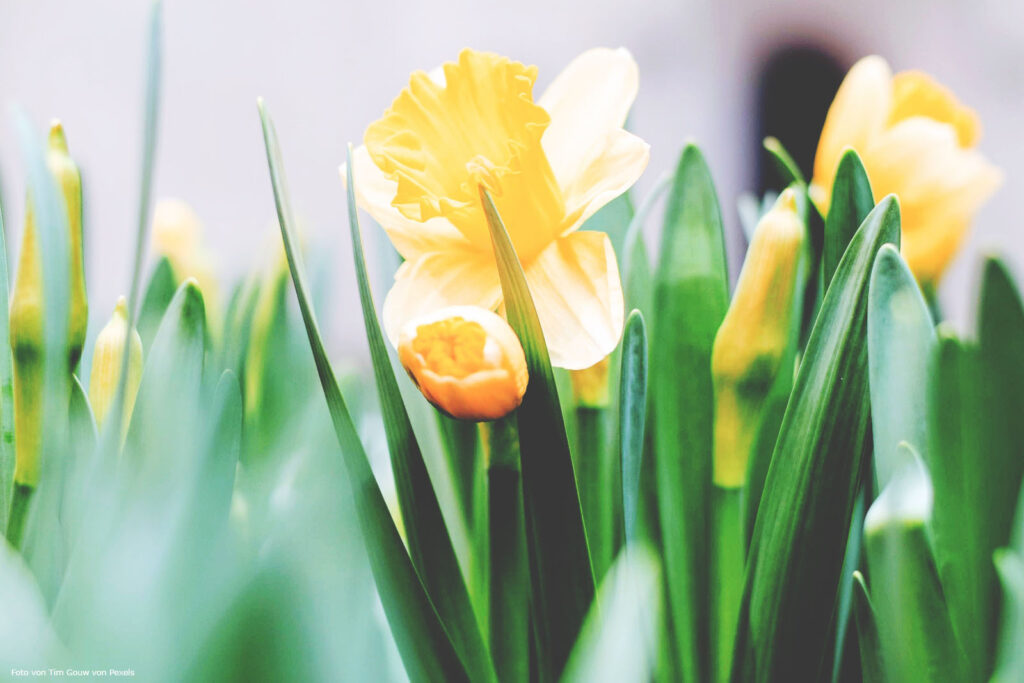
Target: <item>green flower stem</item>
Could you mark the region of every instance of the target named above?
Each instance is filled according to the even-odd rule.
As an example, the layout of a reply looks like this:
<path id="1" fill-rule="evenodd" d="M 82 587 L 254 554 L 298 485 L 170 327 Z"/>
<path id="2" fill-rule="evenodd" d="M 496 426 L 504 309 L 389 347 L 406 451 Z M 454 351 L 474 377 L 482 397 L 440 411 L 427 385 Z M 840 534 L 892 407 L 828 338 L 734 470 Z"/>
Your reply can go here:
<path id="1" fill-rule="evenodd" d="M 514 682 L 530 680 L 530 630 L 529 625 L 530 583 L 520 469 L 518 431 L 513 417 L 506 417 L 491 423 L 481 424 L 481 430 L 488 462 L 489 554 L 490 579 L 489 629 L 492 658 L 500 681 Z"/>
<path id="2" fill-rule="evenodd" d="M 23 532 L 33 494 L 35 490 L 34 486 L 16 482 L 13 489 L 13 494 L 6 532 L 7 541 L 16 549 L 20 549 Z"/>
<path id="3" fill-rule="evenodd" d="M 715 587 L 712 599 L 715 624 L 715 681 L 729 681 L 737 621 L 743 591 L 744 569 L 744 551 L 745 539 L 743 527 L 741 488 L 730 488 L 714 486 L 712 494 L 713 533 L 712 582 Z"/>

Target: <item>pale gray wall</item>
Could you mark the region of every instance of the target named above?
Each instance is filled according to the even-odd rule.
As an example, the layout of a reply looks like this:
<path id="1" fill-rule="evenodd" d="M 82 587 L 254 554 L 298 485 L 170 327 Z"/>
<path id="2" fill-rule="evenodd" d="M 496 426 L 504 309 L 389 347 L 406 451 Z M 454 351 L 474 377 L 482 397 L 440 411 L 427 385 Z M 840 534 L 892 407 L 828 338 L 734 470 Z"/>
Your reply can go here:
<path id="1" fill-rule="evenodd" d="M 672 163 L 685 138 L 701 142 L 714 173 L 731 228 L 736 230 L 735 196 L 752 185 L 752 88 L 759 61 L 775 46 L 790 38 L 817 37 L 849 60 L 874 51 L 886 56 L 896 69 L 916 67 L 932 72 L 980 112 L 986 130 L 982 148 L 1006 172 L 1006 184 L 980 216 L 970 250 L 996 245 L 1024 264 L 1024 241 L 1017 207 L 1024 196 L 1024 3 L 989 0 L 818 2 L 811 0 L 634 2 L 594 0 L 378 2 L 168 0 L 165 4 L 165 82 L 156 185 L 157 195 L 188 199 L 205 220 L 209 241 L 229 278 L 253 264 L 273 224 L 273 208 L 255 107 L 255 96 L 265 95 L 278 124 L 296 207 L 313 240 L 329 240 L 337 268 L 333 346 L 362 349 L 348 248 L 343 238 L 344 198 L 336 173 L 347 141 L 358 142 L 366 125 L 380 115 L 414 68 L 428 68 L 454 57 L 463 45 L 500 52 L 540 67 L 539 90 L 576 54 L 594 45 L 627 46 L 640 62 L 641 85 L 631 127 L 653 145 L 650 168 L 639 186 L 642 194 Z M 13 103 L 22 106 L 41 127 L 52 115 L 63 118 L 73 152 L 85 171 L 88 197 L 88 264 L 94 313 L 103 319 L 126 286 L 135 213 L 145 26 L 148 4 L 139 0 L 0 0 L 0 165 L 12 235 L 19 235 L 23 187 L 21 161 L 9 111 Z M 971 258 L 959 260 L 942 292 L 949 308 L 960 317 L 974 278 Z"/>

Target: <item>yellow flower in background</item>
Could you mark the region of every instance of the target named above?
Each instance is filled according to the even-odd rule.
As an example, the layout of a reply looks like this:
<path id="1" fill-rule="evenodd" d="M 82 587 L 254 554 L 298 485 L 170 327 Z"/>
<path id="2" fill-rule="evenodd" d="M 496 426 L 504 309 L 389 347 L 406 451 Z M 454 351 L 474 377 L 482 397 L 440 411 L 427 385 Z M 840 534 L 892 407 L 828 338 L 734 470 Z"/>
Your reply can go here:
<path id="1" fill-rule="evenodd" d="M 455 306 L 438 310 L 407 322 L 400 332 L 398 350 L 400 360 L 413 380 L 427 399 L 441 410 L 455 418 L 482 421 L 501 418 L 519 406 L 529 381 L 524 352 L 516 335 L 506 321 L 489 310 L 473 306 Z"/>
<path id="2" fill-rule="evenodd" d="M 468 50 L 430 75 L 418 70 L 381 119 L 370 125 L 353 158 L 357 202 L 381 224 L 404 259 L 383 308 L 384 327 L 393 345 L 404 322 L 451 305 L 473 305 L 497 311 L 503 299 L 478 187 L 482 185 L 491 193 L 525 270 L 554 366 L 572 369 L 589 368 L 609 354 L 617 344 L 623 325 L 623 298 L 617 264 L 610 241 L 604 233 L 577 230 L 587 218 L 635 183 L 649 159 L 649 145 L 622 128 L 638 88 L 637 66 L 627 50 L 595 49 L 582 54 L 565 69 L 536 102 L 532 96 L 537 70 L 501 56 Z"/>
<path id="3" fill-rule="evenodd" d="M 834 175 L 843 150 L 851 146 L 861 156 L 876 200 L 891 193 L 899 197 L 902 220 L 902 253 L 921 285 L 935 285 L 958 251 L 968 231 L 973 215 L 1001 183 L 1001 174 L 975 148 L 982 131 L 977 115 L 958 101 L 952 92 L 921 71 L 907 71 L 893 75 L 888 64 L 881 57 L 869 56 L 856 63 L 845 78 L 828 113 L 816 155 L 811 193 L 821 210 L 827 211 Z"/>
<path id="4" fill-rule="evenodd" d="M 169 260 L 176 281 L 179 285 L 190 277 L 195 279 L 202 294 L 207 313 L 207 319 L 213 330 L 219 323 L 219 282 L 216 275 L 216 264 L 213 256 L 203 242 L 203 227 L 198 215 L 186 202 L 176 199 L 163 199 L 158 201 L 154 211 L 152 235 L 154 251 Z"/>

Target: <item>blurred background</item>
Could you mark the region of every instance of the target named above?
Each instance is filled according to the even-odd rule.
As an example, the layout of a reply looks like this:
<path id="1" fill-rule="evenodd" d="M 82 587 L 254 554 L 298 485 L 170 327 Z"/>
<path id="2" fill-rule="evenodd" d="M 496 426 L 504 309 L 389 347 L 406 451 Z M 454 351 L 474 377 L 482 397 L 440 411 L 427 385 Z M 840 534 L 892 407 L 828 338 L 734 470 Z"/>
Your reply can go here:
<path id="1" fill-rule="evenodd" d="M 284 2 L 166 0 L 164 83 L 155 196 L 184 198 L 199 213 L 225 280 L 232 280 L 260 262 L 260 253 L 276 240 L 273 203 L 255 105 L 257 95 L 265 96 L 278 126 L 296 210 L 308 241 L 329 250 L 334 290 L 331 344 L 339 351 L 363 354 L 362 330 L 345 228 L 345 201 L 337 170 L 349 141 L 358 144 L 367 124 L 378 118 L 415 69 L 429 69 L 456 56 L 463 46 L 495 51 L 540 67 L 537 95 L 574 56 L 591 46 L 627 46 L 639 62 L 641 81 L 629 126 L 652 145 L 651 164 L 634 192 L 637 200 L 673 165 L 685 139 L 701 144 L 712 170 L 725 214 L 734 280 L 744 247 L 735 203 L 740 193 L 775 185 L 759 142 L 766 133 L 778 136 L 808 173 L 825 111 L 845 70 L 860 56 L 877 52 L 897 70 L 917 68 L 930 72 L 979 113 L 985 128 L 981 149 L 1005 174 L 1005 184 L 979 215 L 967 248 L 947 275 L 940 294 L 948 315 L 963 326 L 975 289 L 979 252 L 1002 250 L 1014 266 L 1024 263 L 1024 242 L 1017 208 L 1024 186 L 1024 3 L 992 0 L 863 0 L 857 3 L 814 0 L 690 0 L 635 2 L 522 0 L 503 3 L 462 0 L 343 2 L 296 0 Z M 20 106 L 42 130 L 51 117 L 61 117 L 85 182 L 87 259 L 93 335 L 127 287 L 136 216 L 147 3 L 139 0 L 95 0 L 73 3 L 50 0 L 0 0 L 0 170 L 10 252 L 19 246 L 25 180 L 11 111 Z M 378 267 L 378 306 L 391 274 Z M 660 220 L 647 227 L 652 245 Z"/>

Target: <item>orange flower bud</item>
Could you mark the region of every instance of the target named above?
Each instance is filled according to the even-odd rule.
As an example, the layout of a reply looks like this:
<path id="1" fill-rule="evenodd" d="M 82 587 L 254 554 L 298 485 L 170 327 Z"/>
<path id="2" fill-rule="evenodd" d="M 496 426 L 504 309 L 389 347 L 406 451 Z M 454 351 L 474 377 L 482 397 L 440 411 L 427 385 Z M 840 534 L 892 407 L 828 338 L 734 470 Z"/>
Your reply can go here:
<path id="1" fill-rule="evenodd" d="M 454 418 L 479 421 L 495 420 L 506 415 L 519 406 L 526 389 L 528 378 L 525 356 L 519 340 L 506 321 L 491 311 L 476 306 L 454 306 L 441 309 L 408 322 L 400 332 L 398 348 L 399 359 L 424 396 L 439 409 Z"/>

